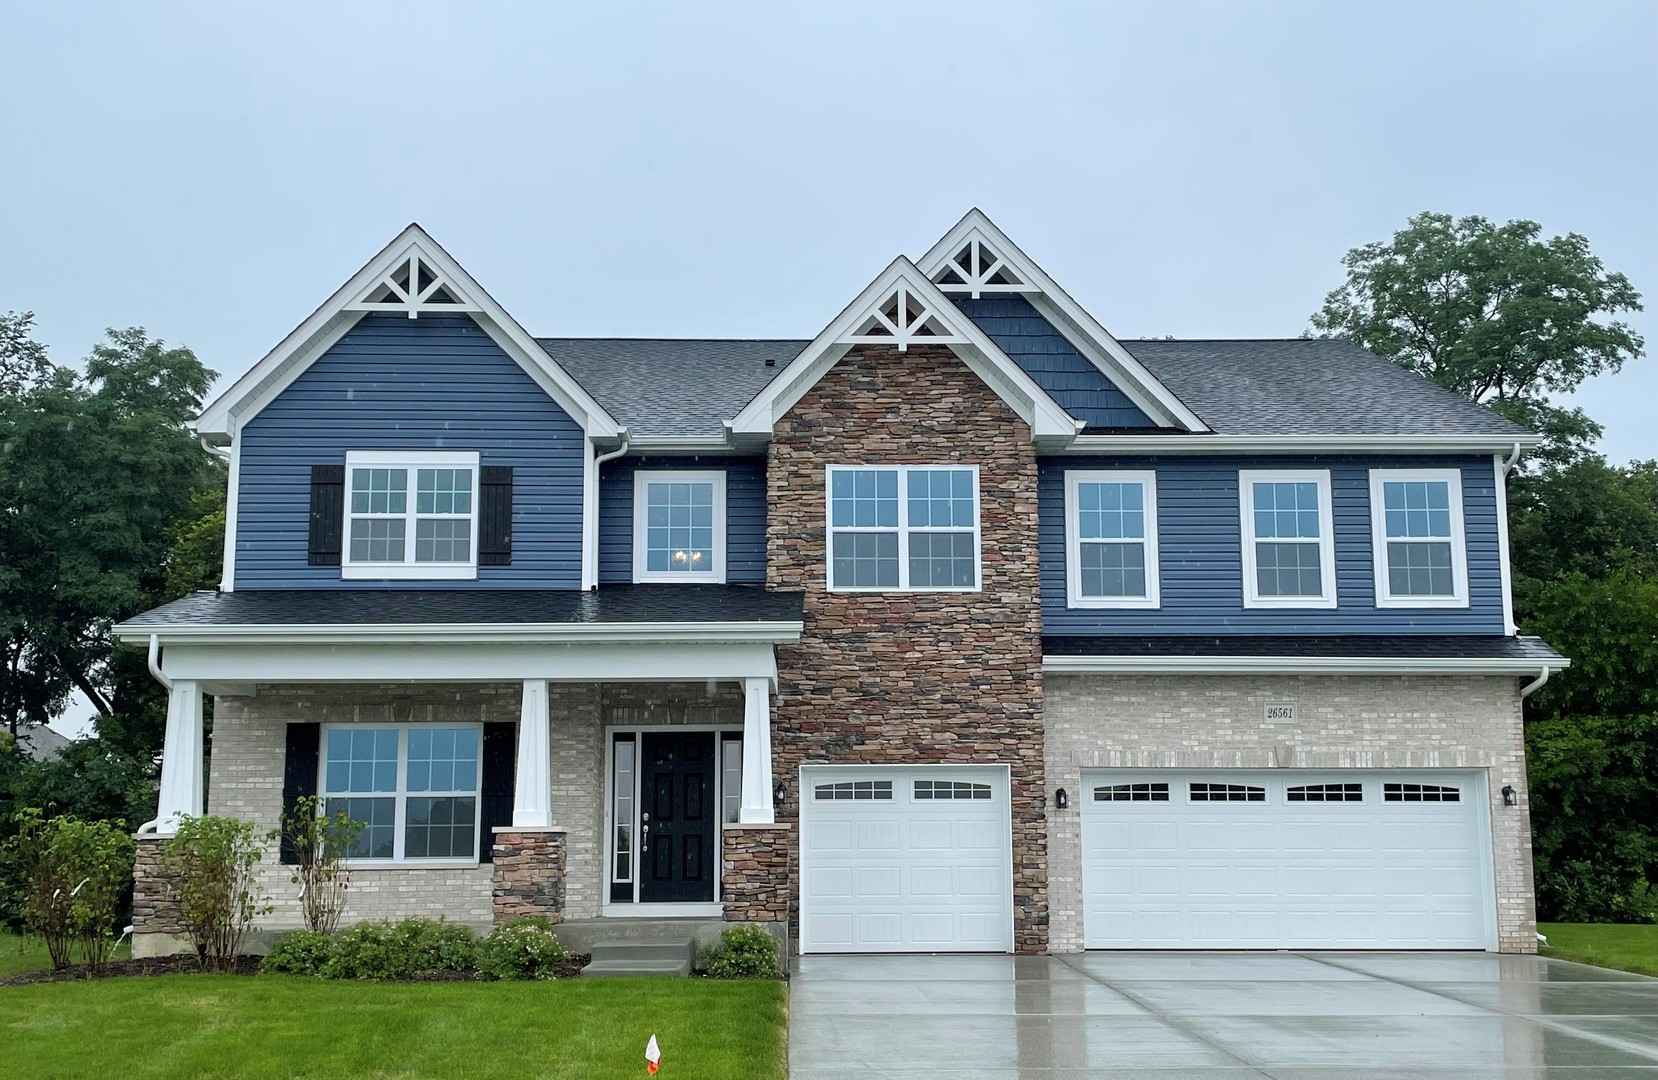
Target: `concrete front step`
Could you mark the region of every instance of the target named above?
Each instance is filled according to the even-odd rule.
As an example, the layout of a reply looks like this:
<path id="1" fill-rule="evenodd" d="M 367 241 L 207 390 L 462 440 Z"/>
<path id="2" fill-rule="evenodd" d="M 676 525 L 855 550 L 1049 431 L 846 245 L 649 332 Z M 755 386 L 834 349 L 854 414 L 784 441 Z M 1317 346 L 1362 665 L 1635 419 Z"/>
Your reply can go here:
<path id="1" fill-rule="evenodd" d="M 634 977 L 665 976 L 687 976 L 692 969 L 696 949 L 694 940 L 687 936 L 669 938 L 606 940 L 594 942 L 591 948 L 592 961 L 583 969 L 583 976 Z"/>

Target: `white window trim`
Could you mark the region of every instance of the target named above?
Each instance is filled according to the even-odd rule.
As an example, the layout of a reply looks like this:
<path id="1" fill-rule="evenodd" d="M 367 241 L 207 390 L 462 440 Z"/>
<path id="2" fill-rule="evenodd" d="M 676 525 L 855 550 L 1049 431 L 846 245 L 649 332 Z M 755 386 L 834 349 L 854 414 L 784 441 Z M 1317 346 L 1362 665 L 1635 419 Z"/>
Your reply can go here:
<path id="1" fill-rule="evenodd" d="M 635 472 L 633 502 L 633 582 L 638 583 L 726 583 L 726 475 L 724 471 L 695 471 L 655 470 Z M 652 483 L 708 483 L 713 485 L 712 546 L 712 565 L 708 571 L 651 571 L 647 569 L 647 538 L 648 520 L 646 500 L 647 486 Z"/>
<path id="2" fill-rule="evenodd" d="M 328 798 L 394 798 L 394 855 L 391 859 L 361 857 L 341 860 L 343 866 L 354 869 L 474 867 L 480 865 L 482 805 L 483 726 L 481 722 L 434 722 L 422 723 L 323 724 L 318 762 L 317 798 L 325 803 Z M 475 800 L 473 856 L 470 860 L 445 857 L 429 858 L 409 858 L 402 855 L 405 843 L 406 803 L 408 797 L 430 797 L 430 792 L 408 792 L 407 787 L 408 731 L 423 728 L 471 728 L 477 730 L 479 752 L 472 796 Z M 393 730 L 398 732 L 396 787 L 394 792 L 355 792 L 330 795 L 327 787 L 328 735 L 331 730 Z M 439 793 L 435 797 L 450 795 L 465 797 L 467 793 Z"/>
<path id="3" fill-rule="evenodd" d="M 384 451 L 351 451 L 346 454 L 341 545 L 341 578 L 348 580 L 475 580 L 477 576 L 479 505 L 481 498 L 480 458 L 478 452 Z M 417 470 L 433 468 L 469 468 L 472 474 L 472 496 L 470 502 L 470 557 L 466 563 L 415 563 L 416 518 L 416 514 Z M 360 468 L 398 468 L 407 470 L 404 563 L 353 562 L 351 558 L 351 525 L 353 518 L 352 503 L 353 471 Z M 436 515 L 458 519 L 461 515 Z M 370 517 L 383 517 L 387 515 L 359 515 Z"/>
<path id="4" fill-rule="evenodd" d="M 1371 534 L 1376 608 L 1465 608 L 1469 606 L 1469 588 L 1462 490 L 1462 470 L 1454 468 L 1441 469 L 1394 469 L 1370 471 Z M 1389 538 L 1386 532 L 1384 485 L 1388 482 L 1446 482 L 1449 492 L 1453 593 L 1449 596 L 1394 596 L 1390 593 L 1386 551 Z M 1407 538 L 1431 542 L 1435 538 Z"/>
<path id="5" fill-rule="evenodd" d="M 1243 606 L 1247 609 L 1334 609 L 1338 607 L 1331 479 L 1329 470 L 1240 470 L 1238 474 L 1242 548 Z M 1254 485 L 1258 483 L 1310 483 L 1317 486 L 1321 580 L 1325 583 L 1326 595 L 1318 597 L 1295 597 L 1261 596 L 1258 591 L 1257 558 L 1253 503 Z"/>
<path id="6" fill-rule="evenodd" d="M 962 593 L 982 591 L 982 521 L 978 465 L 941 462 L 928 464 L 900 465 L 858 465 L 848 464 L 827 466 L 824 485 L 826 534 L 825 555 L 826 591 L 833 593 L 949 592 Z M 941 471 L 968 471 L 972 476 L 974 557 L 974 579 L 972 586 L 911 586 L 909 569 L 908 474 L 913 471 Z M 896 527 L 833 527 L 833 476 L 840 471 L 873 471 L 898 472 L 898 523 Z M 898 584 L 894 586 L 835 586 L 833 576 L 834 535 L 842 533 L 888 533 L 894 531 L 898 533 Z M 921 527 L 918 532 L 968 532 L 965 528 Z"/>
<path id="7" fill-rule="evenodd" d="M 1065 517 L 1068 608 L 1155 609 L 1160 608 L 1160 585 L 1156 480 L 1155 471 L 1081 470 L 1065 472 Z M 1096 597 L 1083 595 L 1082 587 L 1080 511 L 1079 486 L 1086 483 L 1140 484 L 1143 492 L 1144 537 L 1141 541 L 1145 554 L 1146 595 L 1142 597 Z"/>

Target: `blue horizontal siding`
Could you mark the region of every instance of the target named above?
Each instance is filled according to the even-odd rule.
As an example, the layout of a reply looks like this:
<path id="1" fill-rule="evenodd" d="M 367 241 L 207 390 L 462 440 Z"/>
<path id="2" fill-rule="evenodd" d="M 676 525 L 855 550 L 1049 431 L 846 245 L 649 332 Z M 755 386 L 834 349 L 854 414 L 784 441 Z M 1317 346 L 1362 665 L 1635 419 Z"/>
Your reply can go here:
<path id="1" fill-rule="evenodd" d="M 414 320 L 396 314 L 369 313 L 243 428 L 241 436 L 235 584 L 238 589 L 301 588 L 580 588 L 584 438 L 581 428 L 467 315 L 426 315 Z M 340 568 L 307 566 L 310 471 L 315 464 L 343 464 L 348 450 L 477 450 L 482 464 L 514 467 L 512 565 L 480 567 L 477 581 L 341 581 Z"/>
<path id="2" fill-rule="evenodd" d="M 762 457 L 709 457 L 623 458 L 601 464 L 599 523 L 599 577 L 601 584 L 632 582 L 633 570 L 633 499 L 635 474 L 639 471 L 724 471 L 726 475 L 726 542 L 727 582 L 764 585 L 766 578 L 766 460 Z"/>
<path id="3" fill-rule="evenodd" d="M 1490 457 L 1437 458 L 1327 457 L 1272 458 L 1134 457 L 1043 459 L 1039 466 L 1040 560 L 1044 632 L 1048 634 L 1213 634 L 1310 635 L 1333 634 L 1503 634 L 1504 628 L 1495 482 Z M 1420 609 L 1375 608 L 1368 473 L 1371 468 L 1461 468 L 1471 604 L 1466 608 Z M 1327 469 L 1331 472 L 1338 604 L 1337 609 L 1247 610 L 1243 608 L 1240 516 L 1237 474 L 1240 469 Z M 1156 470 L 1161 608 L 1156 610 L 1068 609 L 1065 577 L 1064 474 L 1067 470 L 1114 469 Z"/>
<path id="4" fill-rule="evenodd" d="M 979 298 L 953 297 L 955 304 L 1021 368 L 1067 412 L 1092 427 L 1157 427 L 1105 374 L 1039 313 L 1023 295 L 997 295 Z"/>

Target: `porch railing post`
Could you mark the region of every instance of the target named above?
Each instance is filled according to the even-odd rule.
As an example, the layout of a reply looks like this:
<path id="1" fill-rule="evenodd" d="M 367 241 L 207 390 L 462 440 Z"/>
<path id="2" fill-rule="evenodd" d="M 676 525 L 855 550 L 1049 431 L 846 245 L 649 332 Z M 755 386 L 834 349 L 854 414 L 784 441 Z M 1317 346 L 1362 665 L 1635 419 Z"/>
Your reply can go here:
<path id="1" fill-rule="evenodd" d="M 748 678 L 744 680 L 745 702 L 743 749 L 742 797 L 738 821 L 748 824 L 773 824 L 775 820 L 772 792 L 772 761 L 770 719 L 770 680 L 765 678 Z"/>
<path id="2" fill-rule="evenodd" d="M 521 715 L 518 725 L 513 819 L 512 826 L 519 828 L 544 828 L 552 826 L 550 750 L 550 721 L 547 679 L 528 679 L 523 681 Z"/>

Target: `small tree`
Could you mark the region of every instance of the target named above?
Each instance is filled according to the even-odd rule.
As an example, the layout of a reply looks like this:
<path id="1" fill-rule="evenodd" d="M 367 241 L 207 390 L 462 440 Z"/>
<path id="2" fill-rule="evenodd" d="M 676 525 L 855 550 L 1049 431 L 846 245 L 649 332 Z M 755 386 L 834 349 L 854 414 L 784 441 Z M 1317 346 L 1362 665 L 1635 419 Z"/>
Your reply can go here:
<path id="1" fill-rule="evenodd" d="M 193 942 L 203 967 L 211 971 L 230 971 L 254 916 L 270 912 L 270 906 L 260 906 L 264 896 L 254 873 L 266 846 L 276 834 L 260 834 L 250 822 L 211 815 L 183 818 L 175 836 L 164 844 L 161 865 L 180 908 L 180 918 Z"/>
<path id="2" fill-rule="evenodd" d="M 301 797 L 283 821 L 282 843 L 296 854 L 298 862 L 290 881 L 300 885 L 301 908 L 307 930 L 330 934 L 337 929 L 349 888 L 350 872 L 343 862 L 365 827 L 342 810 L 329 816 L 322 800 L 312 797 Z"/>

